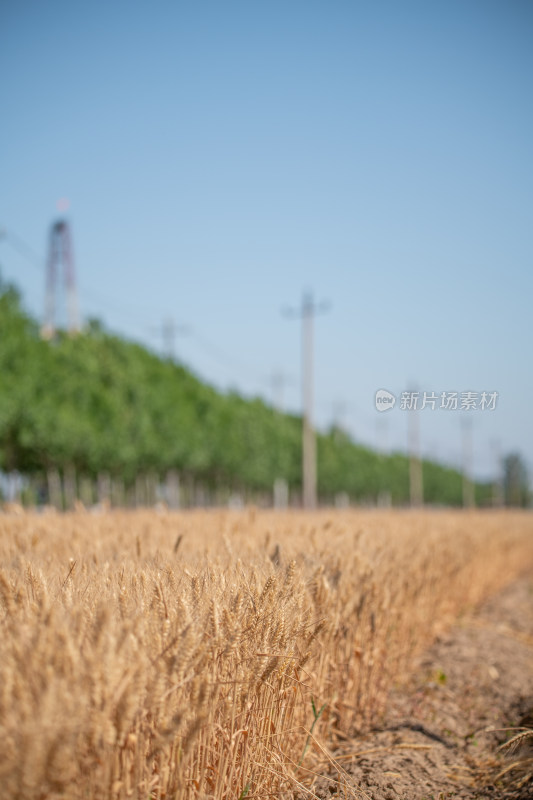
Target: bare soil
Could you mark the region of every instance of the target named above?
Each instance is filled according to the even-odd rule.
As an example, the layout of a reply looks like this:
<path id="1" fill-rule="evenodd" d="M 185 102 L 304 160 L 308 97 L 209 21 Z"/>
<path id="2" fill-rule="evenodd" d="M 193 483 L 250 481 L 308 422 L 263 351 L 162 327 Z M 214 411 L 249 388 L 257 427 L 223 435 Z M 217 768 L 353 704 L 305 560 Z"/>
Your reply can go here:
<path id="1" fill-rule="evenodd" d="M 513 734 L 500 730 L 510 726 L 533 725 L 533 576 L 529 575 L 510 585 L 476 612 L 464 617 L 419 658 L 408 686 L 392 692 L 380 729 L 340 745 L 333 755 L 342 769 L 331 767 L 329 772 L 316 780 L 312 789 L 318 798 L 359 797 L 374 800 L 443 800 L 450 797 L 459 800 L 523 800 L 533 797 L 532 780 L 520 788 L 495 776 L 510 762 L 497 748 Z"/>

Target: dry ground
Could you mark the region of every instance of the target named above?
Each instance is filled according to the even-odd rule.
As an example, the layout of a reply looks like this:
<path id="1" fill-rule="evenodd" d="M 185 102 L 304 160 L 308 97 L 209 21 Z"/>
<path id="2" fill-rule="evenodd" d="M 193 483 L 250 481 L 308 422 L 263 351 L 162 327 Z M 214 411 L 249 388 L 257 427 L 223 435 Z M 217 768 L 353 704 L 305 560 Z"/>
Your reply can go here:
<path id="1" fill-rule="evenodd" d="M 420 657 L 407 689 L 393 691 L 381 725 L 368 735 L 342 743 L 334 755 L 346 773 L 334 768 L 315 782 L 314 791 L 320 799 L 344 795 L 384 800 L 425 800 L 447 798 L 470 800 L 514 798 L 522 800 L 533 797 L 532 781 L 520 789 L 493 778 L 510 762 L 496 750 L 511 734 L 501 728 L 532 723 L 533 697 L 533 575 L 528 575 L 513 583 L 484 604 L 478 612 L 464 617 Z"/>

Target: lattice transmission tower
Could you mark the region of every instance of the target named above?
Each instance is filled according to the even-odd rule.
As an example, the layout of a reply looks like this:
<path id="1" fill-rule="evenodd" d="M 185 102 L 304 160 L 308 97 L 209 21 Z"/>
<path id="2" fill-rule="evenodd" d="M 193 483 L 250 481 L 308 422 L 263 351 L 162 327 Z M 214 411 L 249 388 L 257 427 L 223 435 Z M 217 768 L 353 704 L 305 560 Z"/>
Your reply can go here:
<path id="1" fill-rule="evenodd" d="M 79 332 L 80 326 L 73 253 L 71 231 L 68 221 L 61 219 L 53 223 L 50 228 L 48 254 L 46 269 L 46 287 L 45 316 L 42 331 L 43 337 L 50 338 L 54 336 L 56 328 L 56 300 L 58 285 L 58 272 L 62 264 L 63 285 L 67 308 L 67 324 L 69 333 L 73 334 Z"/>

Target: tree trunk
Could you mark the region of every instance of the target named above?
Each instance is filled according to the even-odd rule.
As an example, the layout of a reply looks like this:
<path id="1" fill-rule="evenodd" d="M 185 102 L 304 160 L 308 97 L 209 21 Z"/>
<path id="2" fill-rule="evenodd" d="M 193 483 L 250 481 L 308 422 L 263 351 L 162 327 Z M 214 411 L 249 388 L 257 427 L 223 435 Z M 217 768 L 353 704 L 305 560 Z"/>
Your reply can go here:
<path id="1" fill-rule="evenodd" d="M 94 503 L 94 490 L 93 481 L 87 476 L 81 476 L 79 482 L 79 498 L 85 507 L 91 507 Z"/>
<path id="2" fill-rule="evenodd" d="M 50 505 L 59 510 L 63 510 L 63 503 L 61 483 L 61 479 L 57 468 L 49 468 L 47 471 L 48 499 Z"/>
<path id="3" fill-rule="evenodd" d="M 166 475 L 165 494 L 166 501 L 170 509 L 180 509 L 180 484 L 178 472 L 175 470 L 169 470 Z"/>
<path id="4" fill-rule="evenodd" d="M 63 474 L 63 491 L 65 506 L 66 510 L 71 510 L 74 508 L 77 497 L 76 482 L 76 476 L 75 467 L 71 464 L 67 464 L 64 469 Z"/>
<path id="5" fill-rule="evenodd" d="M 274 483 L 273 496 L 275 510 L 276 509 L 282 510 L 287 508 L 289 503 L 289 490 L 287 481 L 283 478 L 277 478 Z"/>
<path id="6" fill-rule="evenodd" d="M 102 472 L 98 474 L 97 485 L 98 504 L 102 505 L 108 505 L 110 501 L 111 488 L 110 475 L 106 472 Z"/>

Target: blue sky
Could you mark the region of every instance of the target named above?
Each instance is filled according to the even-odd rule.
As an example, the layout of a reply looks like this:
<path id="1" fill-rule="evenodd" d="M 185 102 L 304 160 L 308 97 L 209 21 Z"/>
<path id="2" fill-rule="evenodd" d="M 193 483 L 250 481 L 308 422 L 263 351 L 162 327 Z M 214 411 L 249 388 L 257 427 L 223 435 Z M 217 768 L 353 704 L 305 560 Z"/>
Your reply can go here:
<path id="1" fill-rule="evenodd" d="M 317 423 L 325 427 L 336 415 L 358 440 L 390 449 L 406 449 L 408 415 L 397 408 L 380 416 L 373 407 L 375 390 L 499 391 L 497 410 L 471 412 L 476 474 L 491 474 L 496 450 L 521 450 L 533 469 L 531 338 L 533 169 L 533 6 L 529 0 L 459 0 L 354 2 L 76 2 L 3 0 L 0 9 L 0 73 L 3 77 L 0 134 L 0 224 L 8 234 L 0 242 L 0 268 L 4 278 L 16 282 L 33 314 L 43 316 L 45 240 L 59 198 L 69 197 L 81 314 L 100 317 L 109 328 L 161 350 L 155 331 L 167 317 L 190 329 L 176 339 L 176 355 L 214 385 L 272 398 L 271 374 L 280 370 L 288 376 L 282 401 L 289 410 L 300 409 L 300 343 L 298 322 L 283 319 L 281 308 L 299 305 L 304 289 L 330 302 L 330 310 L 316 321 L 315 403 Z M 461 412 L 424 411 L 420 415 L 423 452 L 444 462 L 461 463 Z M 30 247 L 36 259 L 16 251 L 15 235 Z"/>

